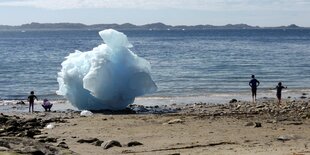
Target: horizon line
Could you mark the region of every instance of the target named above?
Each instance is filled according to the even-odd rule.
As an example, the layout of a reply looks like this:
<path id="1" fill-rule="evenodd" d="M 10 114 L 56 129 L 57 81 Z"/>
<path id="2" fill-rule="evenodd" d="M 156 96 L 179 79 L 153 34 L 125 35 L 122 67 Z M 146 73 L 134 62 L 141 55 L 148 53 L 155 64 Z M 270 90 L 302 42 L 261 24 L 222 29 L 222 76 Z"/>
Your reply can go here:
<path id="1" fill-rule="evenodd" d="M 1 26 L 20 26 L 34 24 L 82 24 L 86 26 L 99 25 L 105 25 L 114 24 L 118 25 L 131 24 L 137 26 L 141 26 L 153 24 L 163 24 L 167 26 L 177 27 L 178 26 L 200 26 L 198 25 L 207 26 L 219 26 L 238 25 L 245 25 L 253 27 L 262 27 L 260 28 L 269 27 L 280 27 L 287 26 L 285 27 L 292 26 L 296 26 L 302 28 L 309 28 L 306 26 L 300 26 L 296 24 L 292 23 L 287 25 L 269 26 L 249 25 L 251 24 L 242 23 L 234 24 L 229 23 L 222 25 L 204 24 L 186 25 L 188 24 L 174 25 L 166 24 L 162 22 L 157 22 L 142 24 L 134 24 L 129 22 L 121 23 L 103 23 L 91 24 L 87 24 L 80 22 L 29 22 L 31 23 L 26 23 L 17 25 L 1 24 L 0 25 Z"/>

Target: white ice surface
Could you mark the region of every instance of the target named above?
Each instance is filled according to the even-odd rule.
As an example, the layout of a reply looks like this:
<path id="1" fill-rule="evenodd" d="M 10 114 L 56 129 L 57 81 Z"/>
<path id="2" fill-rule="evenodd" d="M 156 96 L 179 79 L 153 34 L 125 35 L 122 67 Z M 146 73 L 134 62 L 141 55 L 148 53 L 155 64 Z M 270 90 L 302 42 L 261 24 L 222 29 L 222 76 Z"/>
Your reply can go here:
<path id="1" fill-rule="evenodd" d="M 129 48 L 132 47 L 128 40 L 126 35 L 113 29 L 109 29 L 98 32 L 106 44 L 102 44 L 90 51 L 84 52 L 79 51 L 69 54 L 64 62 L 62 62 L 62 68 L 58 75 L 59 90 L 57 92 L 58 95 L 62 95 L 69 100 L 71 104 L 79 109 L 88 110 L 100 110 L 105 109 L 118 110 L 123 109 L 130 104 L 134 102 L 135 97 L 154 92 L 157 90 L 157 86 L 152 79 L 150 73 L 151 67 L 149 62 L 133 53 Z"/>

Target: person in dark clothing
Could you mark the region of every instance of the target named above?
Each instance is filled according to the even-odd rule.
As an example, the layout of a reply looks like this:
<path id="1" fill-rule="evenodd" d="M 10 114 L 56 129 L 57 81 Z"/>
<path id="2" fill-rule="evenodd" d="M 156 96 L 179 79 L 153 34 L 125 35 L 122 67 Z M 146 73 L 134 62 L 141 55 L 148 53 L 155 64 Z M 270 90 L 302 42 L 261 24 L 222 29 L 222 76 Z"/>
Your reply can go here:
<path id="1" fill-rule="evenodd" d="M 34 96 L 34 91 L 31 91 L 29 97 L 28 95 L 29 107 L 29 112 L 34 112 L 34 101 L 35 99 L 38 100 L 36 96 L 35 94 Z"/>
<path id="2" fill-rule="evenodd" d="M 280 106 L 281 102 L 281 95 L 282 89 L 286 89 L 288 87 L 283 86 L 282 83 L 283 82 L 279 82 L 277 86 L 274 88 L 277 90 L 276 94 L 278 101 L 278 106 Z"/>
<path id="3" fill-rule="evenodd" d="M 256 100 L 257 91 L 257 87 L 261 84 L 260 83 L 255 77 L 255 75 L 250 76 L 252 77 L 252 78 L 249 83 L 249 85 L 251 88 L 252 94 L 252 98 L 254 104 Z"/>

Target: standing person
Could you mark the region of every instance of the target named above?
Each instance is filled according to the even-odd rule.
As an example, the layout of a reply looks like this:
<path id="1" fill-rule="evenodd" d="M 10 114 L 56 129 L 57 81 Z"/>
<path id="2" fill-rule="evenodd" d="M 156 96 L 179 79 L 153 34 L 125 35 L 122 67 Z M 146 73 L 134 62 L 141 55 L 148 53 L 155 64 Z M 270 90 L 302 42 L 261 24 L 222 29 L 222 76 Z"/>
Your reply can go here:
<path id="1" fill-rule="evenodd" d="M 255 77 L 255 75 L 250 76 L 252 77 L 252 78 L 249 83 L 249 85 L 251 88 L 252 94 L 252 98 L 254 104 L 256 100 L 257 87 L 258 87 L 260 83 Z"/>
<path id="2" fill-rule="evenodd" d="M 281 95 L 282 89 L 286 89 L 288 87 L 282 86 L 282 82 L 279 82 L 275 89 L 277 90 L 276 94 L 278 101 L 278 106 L 280 106 L 281 102 Z"/>
<path id="3" fill-rule="evenodd" d="M 34 96 L 34 91 L 31 91 L 29 97 L 28 95 L 29 107 L 29 112 L 31 112 L 31 108 L 33 113 L 34 111 L 34 101 L 35 99 L 38 100 L 36 96 L 35 94 Z"/>

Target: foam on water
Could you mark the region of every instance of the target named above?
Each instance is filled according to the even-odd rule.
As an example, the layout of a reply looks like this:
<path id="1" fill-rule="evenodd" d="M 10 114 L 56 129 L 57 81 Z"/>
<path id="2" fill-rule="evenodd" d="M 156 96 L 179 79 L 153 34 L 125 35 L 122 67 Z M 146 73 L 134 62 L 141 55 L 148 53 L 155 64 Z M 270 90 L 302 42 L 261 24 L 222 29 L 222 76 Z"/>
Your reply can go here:
<path id="1" fill-rule="evenodd" d="M 70 54 L 62 64 L 62 68 L 58 75 L 57 80 L 59 84 L 59 89 L 56 93 L 63 96 L 69 100 L 71 104 L 79 109 L 96 110 L 106 109 L 117 110 L 122 109 L 134 102 L 135 97 L 154 92 L 157 90 L 157 86 L 152 79 L 150 73 L 151 67 L 149 62 L 133 53 L 129 48 L 132 47 L 128 40 L 126 35 L 113 29 L 109 29 L 99 32 L 99 34 L 105 43 L 100 45 L 92 50 L 87 52 L 76 51 Z"/>

